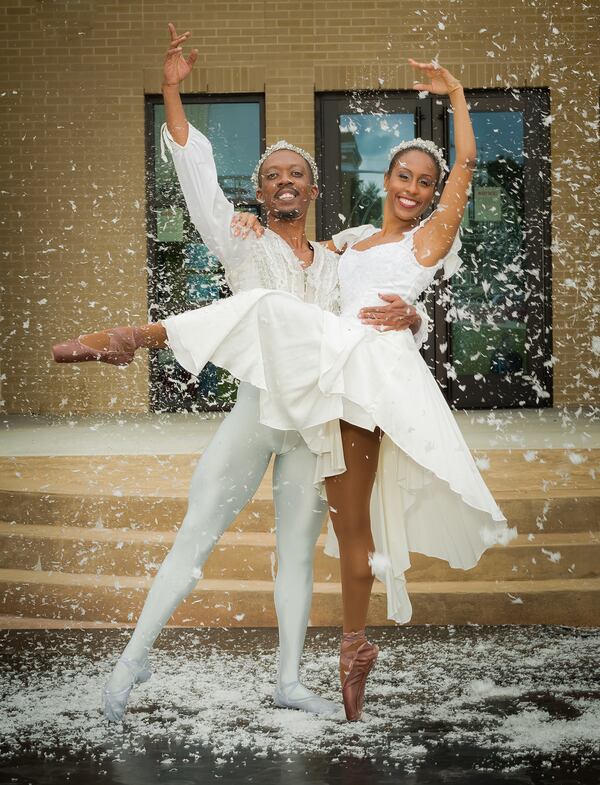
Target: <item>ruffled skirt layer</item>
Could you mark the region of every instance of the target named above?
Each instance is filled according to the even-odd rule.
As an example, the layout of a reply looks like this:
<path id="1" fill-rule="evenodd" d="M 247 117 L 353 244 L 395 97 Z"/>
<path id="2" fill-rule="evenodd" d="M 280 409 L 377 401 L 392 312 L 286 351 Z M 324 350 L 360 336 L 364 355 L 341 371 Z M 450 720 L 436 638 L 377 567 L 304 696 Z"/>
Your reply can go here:
<path id="1" fill-rule="evenodd" d="M 446 560 L 454 568 L 471 569 L 490 545 L 508 542 L 514 535 L 482 479 L 453 416 L 432 375 L 415 346 L 411 332 L 378 332 L 352 319 L 335 316 L 284 292 L 256 289 L 162 321 L 178 363 L 197 376 L 208 361 L 229 370 L 234 376 L 260 389 L 260 422 L 278 429 L 299 431 L 317 458 L 315 483 L 346 470 L 339 427 L 339 418 L 372 431 L 377 426 L 384 432 L 371 504 L 371 525 L 377 556 L 372 564 L 377 577 L 386 584 L 389 618 L 404 624 L 413 614 L 403 575 L 410 565 L 410 550 Z M 326 553 L 339 557 L 336 538 L 329 522 Z"/>

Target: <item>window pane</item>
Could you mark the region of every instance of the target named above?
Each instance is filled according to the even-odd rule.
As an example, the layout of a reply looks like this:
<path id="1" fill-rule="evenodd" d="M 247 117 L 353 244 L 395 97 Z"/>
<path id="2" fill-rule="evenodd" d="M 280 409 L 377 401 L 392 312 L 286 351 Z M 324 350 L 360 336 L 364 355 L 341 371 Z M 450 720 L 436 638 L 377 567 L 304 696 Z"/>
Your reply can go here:
<path id="1" fill-rule="evenodd" d="M 414 113 L 402 114 L 343 114 L 339 116 L 342 207 L 343 221 L 344 227 L 355 226 L 370 223 L 380 228 L 383 215 L 383 204 L 385 196 L 383 189 L 383 176 L 389 165 L 389 151 L 402 141 L 414 138 Z"/>
<path id="2" fill-rule="evenodd" d="M 154 159 L 153 210 L 157 220 L 151 264 L 152 274 L 152 316 L 158 318 L 202 305 L 229 294 L 222 267 L 218 259 L 209 252 L 191 223 L 170 154 L 163 160 L 161 154 L 160 130 L 165 118 L 163 104 L 153 104 Z M 259 212 L 250 177 L 261 152 L 261 106 L 259 101 L 219 103 L 186 103 L 186 114 L 190 122 L 211 140 L 220 184 L 226 196 L 235 204 Z M 236 384 L 227 373 L 209 365 L 195 382 L 175 363 L 171 351 L 164 350 L 155 353 L 152 358 L 152 399 L 154 409 L 170 411 L 185 409 L 213 410 L 230 408 L 235 399 Z"/>
<path id="3" fill-rule="evenodd" d="M 464 262 L 461 273 L 452 280 L 452 301 L 454 321 L 451 326 L 452 363 L 460 381 L 461 375 L 498 376 L 527 373 L 528 367 L 526 306 L 527 295 L 526 264 L 523 227 L 524 211 L 523 112 L 494 111 L 471 113 L 478 149 L 478 163 L 473 182 L 473 192 L 464 217 L 461 256 Z M 453 123 L 451 125 L 451 162 L 454 157 Z"/>
<path id="4" fill-rule="evenodd" d="M 211 141 L 220 184 L 227 197 L 234 202 L 254 201 L 255 194 L 250 178 L 261 152 L 260 115 L 260 105 L 256 102 L 250 103 L 219 103 L 185 104 L 186 114 L 190 122 Z M 160 193 L 159 185 L 163 179 L 173 183 L 178 190 L 177 180 L 170 156 L 165 164 L 158 154 L 155 158 L 157 191 L 157 197 Z M 155 150 L 160 151 L 160 128 L 165 121 L 164 106 L 158 103 L 155 107 Z"/>

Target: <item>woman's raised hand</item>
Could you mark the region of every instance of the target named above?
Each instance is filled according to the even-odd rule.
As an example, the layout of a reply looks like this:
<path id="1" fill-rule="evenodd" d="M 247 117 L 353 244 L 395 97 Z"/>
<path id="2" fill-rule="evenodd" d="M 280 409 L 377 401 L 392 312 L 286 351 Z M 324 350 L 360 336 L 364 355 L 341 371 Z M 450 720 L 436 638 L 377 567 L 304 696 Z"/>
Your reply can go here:
<path id="1" fill-rule="evenodd" d="M 231 230 L 234 236 L 238 237 L 241 235 L 242 239 L 246 238 L 252 231 L 257 238 L 262 237 L 265 231 L 259 219 L 255 214 L 248 212 L 236 212 L 233 217 L 231 223 Z"/>
<path id="2" fill-rule="evenodd" d="M 414 82 L 413 88 L 420 91 L 426 91 L 434 94 L 441 95 L 449 94 L 462 86 L 459 80 L 455 77 L 446 69 L 435 63 L 422 63 L 409 58 L 408 62 L 415 68 L 419 69 L 430 81 L 429 83 Z"/>
<path id="3" fill-rule="evenodd" d="M 183 55 L 183 50 L 182 45 L 192 34 L 188 31 L 181 35 L 177 34 L 175 27 L 172 23 L 169 23 L 170 44 L 166 53 L 163 70 L 163 85 L 177 85 L 187 77 L 192 70 L 195 63 L 198 57 L 198 50 L 193 49 L 187 59 Z"/>

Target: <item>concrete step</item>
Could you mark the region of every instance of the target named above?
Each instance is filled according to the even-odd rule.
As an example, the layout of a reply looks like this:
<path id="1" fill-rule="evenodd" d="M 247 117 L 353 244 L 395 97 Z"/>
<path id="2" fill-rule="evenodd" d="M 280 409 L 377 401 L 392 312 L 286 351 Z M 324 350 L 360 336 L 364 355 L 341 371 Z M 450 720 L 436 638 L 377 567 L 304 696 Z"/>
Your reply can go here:
<path id="1" fill-rule="evenodd" d="M 0 514 L 3 520 L 23 524 L 62 526 L 67 522 L 70 526 L 98 529 L 109 528 L 176 532 L 187 510 L 187 499 L 155 496 L 126 496 L 82 495 L 0 490 Z M 600 488 L 594 493 L 587 492 L 583 495 L 573 495 L 561 490 L 561 495 L 542 495 L 535 497 L 497 499 L 511 526 L 516 526 L 520 533 L 600 531 Z M 232 525 L 231 531 L 248 532 L 274 532 L 275 519 L 272 499 L 255 497 L 239 514 Z"/>
<path id="2" fill-rule="evenodd" d="M 600 622 L 600 578 L 567 580 L 420 582 L 408 584 L 414 611 L 411 624 L 563 624 L 573 626 L 597 626 Z M 6 615 L 114 623 L 131 622 L 137 618 L 151 581 L 150 577 L 83 575 L 6 569 L 0 571 L 0 612 Z M 172 623 L 185 626 L 274 626 L 276 622 L 272 596 L 273 584 L 269 581 L 202 580 L 170 619 Z M 339 583 L 316 582 L 310 623 L 315 626 L 339 626 L 341 618 L 341 593 Z M 373 591 L 368 624 L 387 625 L 385 589 L 377 582 Z"/>
<path id="3" fill-rule="evenodd" d="M 97 528 L 130 528 L 134 530 L 177 531 L 187 510 L 187 498 L 179 498 L 148 496 L 81 495 L 29 492 L 0 491 L 0 507 L 2 519 L 20 523 L 62 525 L 67 521 L 72 526 Z M 271 531 L 274 527 L 273 499 L 254 498 L 238 516 L 231 529 L 238 531 Z"/>
<path id="4" fill-rule="evenodd" d="M 200 455 L 114 455 L 110 456 L 72 456 L 0 458 L 0 500 L 3 518 L 21 523 L 44 523 L 56 520 L 62 524 L 145 527 L 171 529 L 176 527 L 185 513 L 187 494 L 192 473 Z M 600 449 L 574 450 L 507 450 L 473 451 L 474 456 L 491 491 L 508 516 L 518 524 L 521 518 L 525 527 L 544 522 L 566 530 L 573 530 L 561 501 L 576 499 L 580 502 L 591 500 L 582 514 L 597 521 L 600 492 L 596 478 L 600 472 Z M 252 518 L 269 513 L 270 518 L 257 524 L 252 519 L 246 523 L 264 531 L 272 526 L 272 474 L 268 469 L 250 505 Z"/>
<path id="5" fill-rule="evenodd" d="M 120 623 L 112 623 L 100 621 L 74 621 L 70 619 L 54 619 L 42 617 L 32 617 L 4 614 L 0 613 L 0 630 L 42 630 L 59 629 L 63 630 L 72 629 L 131 629 L 136 625 L 132 622 Z M 168 625 L 172 627 L 176 625 Z"/>
<path id="6" fill-rule="evenodd" d="M 2 519 L 19 523 L 62 525 L 99 528 L 124 528 L 175 531 L 185 515 L 189 482 L 199 455 L 118 455 L 114 456 L 72 456 L 0 458 L 0 507 Z M 483 475 L 511 524 L 522 533 L 600 531 L 600 491 L 596 478 L 600 468 L 600 450 L 546 450 L 509 450 L 473 451 Z M 274 528 L 271 473 L 268 469 L 253 499 L 238 516 L 232 527 L 232 531 L 267 532 Z"/>
<path id="7" fill-rule="evenodd" d="M 100 529 L 0 523 L 0 568 L 90 574 L 141 576 L 155 574 L 171 546 L 175 536 L 173 532 L 112 529 Z M 600 533 L 581 533 L 521 535 L 505 547 L 495 547 L 485 553 L 476 567 L 468 571 L 454 570 L 443 561 L 414 553 L 411 557 L 412 567 L 406 576 L 413 581 L 457 581 L 544 579 L 600 577 Z M 204 575 L 209 579 L 271 580 L 274 576 L 276 544 L 275 534 L 255 532 L 226 532 L 220 540 L 205 566 Z M 323 554 L 325 537 L 321 536 L 315 552 L 315 581 L 339 581 L 339 562 Z"/>
<path id="8" fill-rule="evenodd" d="M 9 617 L 49 619 L 58 624 L 128 624 L 136 620 L 152 577 L 162 560 L 185 513 L 187 489 L 198 455 L 147 456 L 97 456 L 0 459 L 0 495 L 2 556 L 0 560 L 0 612 Z M 487 483 L 520 537 L 506 548 L 495 548 L 486 553 L 474 571 L 452 571 L 443 562 L 415 554 L 408 578 L 414 602 L 414 623 L 549 623 L 583 625 L 599 624 L 598 533 L 600 529 L 600 490 L 596 479 L 600 466 L 600 450 L 499 450 L 475 454 Z M 185 625 L 270 626 L 276 624 L 272 596 L 273 557 L 275 549 L 271 475 L 268 471 L 253 499 L 218 544 L 206 568 L 206 576 L 170 621 Z M 315 559 L 315 590 L 312 619 L 314 625 L 338 625 L 342 614 L 338 562 L 324 556 L 320 542 Z M 377 583 L 372 600 L 370 624 L 386 623 L 384 589 Z"/>
<path id="9" fill-rule="evenodd" d="M 170 455 L 40 456 L 0 457 L 0 488 L 9 491 L 35 491 L 49 493 L 83 495 L 150 496 L 177 498 L 185 498 L 192 473 L 200 457 L 197 453 Z M 472 450 L 473 455 L 490 489 L 498 499 L 560 494 L 564 490 L 571 495 L 585 495 L 585 491 L 597 491 L 596 477 L 600 467 L 600 449 L 570 449 L 500 450 Z M 271 471 L 267 472 L 257 491 L 257 498 L 272 499 Z"/>

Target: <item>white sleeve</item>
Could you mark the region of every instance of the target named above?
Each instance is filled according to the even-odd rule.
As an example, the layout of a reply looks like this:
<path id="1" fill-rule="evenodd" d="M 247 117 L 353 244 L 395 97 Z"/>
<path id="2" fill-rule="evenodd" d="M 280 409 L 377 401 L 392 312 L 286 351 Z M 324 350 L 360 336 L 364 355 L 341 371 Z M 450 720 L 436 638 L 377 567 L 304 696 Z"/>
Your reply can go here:
<path id="1" fill-rule="evenodd" d="M 225 268 L 226 276 L 230 273 L 232 267 L 249 256 L 252 243 L 242 243 L 232 236 L 230 224 L 234 213 L 234 206 L 225 196 L 219 184 L 211 145 L 208 139 L 193 126 L 188 123 L 189 134 L 186 144 L 182 146 L 175 142 L 164 124 L 161 130 L 161 146 L 165 145 L 171 152 L 178 177 L 191 219 L 209 250 L 219 258 Z"/>
<path id="2" fill-rule="evenodd" d="M 350 227 L 332 236 L 331 239 L 337 249 L 342 250 L 346 245 L 350 245 L 369 235 L 374 233 L 377 230 L 371 224 L 352 227 Z"/>
<path id="3" fill-rule="evenodd" d="M 449 279 L 452 275 L 456 273 L 462 264 L 462 260 L 459 255 L 462 245 L 460 228 L 454 239 L 450 250 L 446 256 L 442 259 L 444 271 L 443 275 L 444 279 Z"/>
<path id="4" fill-rule="evenodd" d="M 421 349 L 423 345 L 427 340 L 430 328 L 430 320 L 426 311 L 425 307 L 422 302 L 418 302 L 414 305 L 421 318 L 421 322 L 418 331 L 413 335 L 417 349 Z"/>

